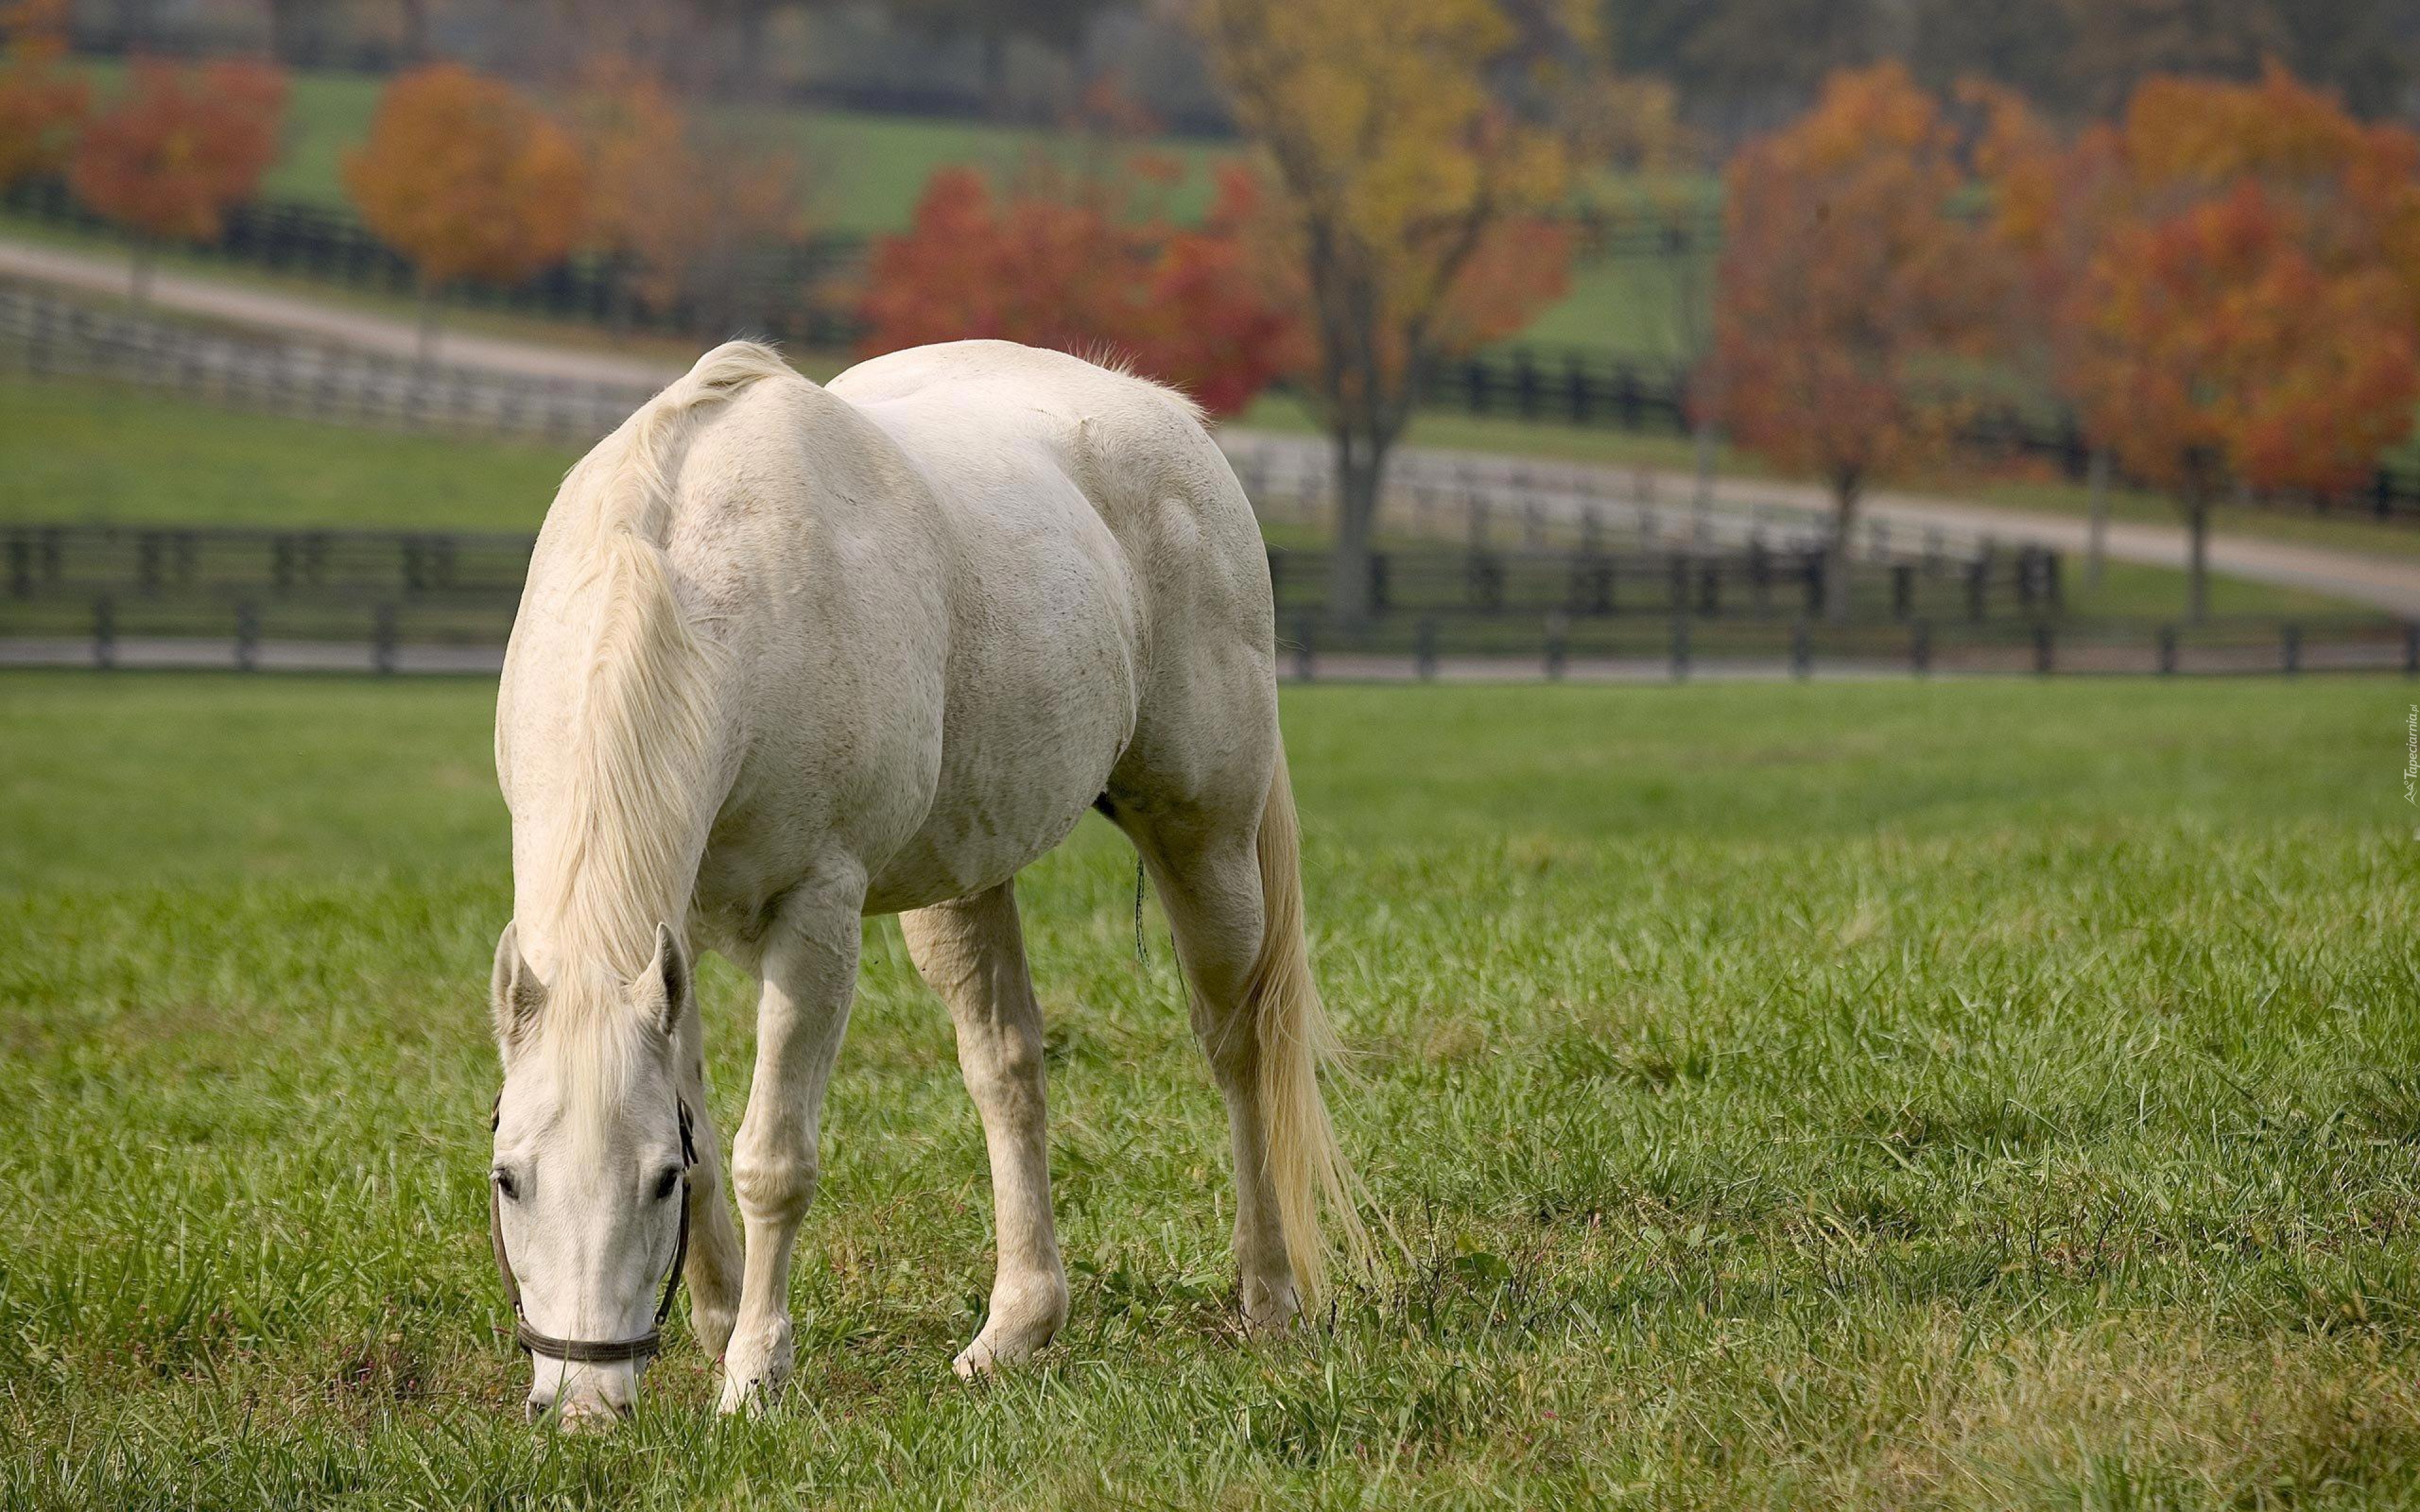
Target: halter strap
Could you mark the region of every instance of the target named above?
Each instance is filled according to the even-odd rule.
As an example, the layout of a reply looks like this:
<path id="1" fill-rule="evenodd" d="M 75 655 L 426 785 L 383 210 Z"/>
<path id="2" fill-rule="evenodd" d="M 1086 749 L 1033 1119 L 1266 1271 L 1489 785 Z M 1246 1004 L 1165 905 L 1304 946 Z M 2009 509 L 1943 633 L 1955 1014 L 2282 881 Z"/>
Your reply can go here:
<path id="1" fill-rule="evenodd" d="M 691 1172 L 697 1161 L 690 1112 L 684 1099 L 676 1103 L 683 1161 L 675 1247 L 650 1328 L 643 1335 L 621 1340 L 603 1341 L 559 1338 L 537 1332 L 526 1320 L 520 1284 L 509 1258 L 502 1230 L 502 1195 L 490 1180 L 490 1239 L 493 1257 L 516 1321 L 514 1340 L 522 1351 L 576 1364 L 607 1364 L 648 1359 L 661 1351 L 661 1330 L 669 1317 L 681 1283 L 690 1227 Z M 500 1120 L 501 1094 L 491 1111 L 491 1134 Z"/>

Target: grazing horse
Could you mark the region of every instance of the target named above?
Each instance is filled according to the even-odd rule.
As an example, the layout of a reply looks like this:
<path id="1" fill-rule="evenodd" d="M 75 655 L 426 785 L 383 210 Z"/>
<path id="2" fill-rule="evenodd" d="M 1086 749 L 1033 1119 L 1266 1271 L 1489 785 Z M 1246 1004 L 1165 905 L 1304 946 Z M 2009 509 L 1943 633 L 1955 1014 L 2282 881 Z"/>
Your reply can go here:
<path id="1" fill-rule="evenodd" d="M 817 1185 L 819 1111 L 849 1012 L 864 916 L 897 913 L 917 969 L 947 1005 L 989 1152 L 998 1257 L 985 1322 L 954 1365 L 969 1377 L 1023 1357 L 1053 1337 L 1070 1305 L 1047 1189 L 1042 1020 L 1022 946 L 1013 879 L 1096 807 L 1132 840 L 1167 909 L 1202 1044 L 1232 1120 L 1241 1308 L 1254 1329 L 1285 1324 L 1321 1285 L 1323 1206 L 1359 1240 L 1318 1076 L 1331 1039 L 1306 956 L 1295 816 L 1278 725 L 1270 579 L 1251 508 L 1193 407 L 1171 391 L 1066 355 L 983 340 L 885 355 L 818 387 L 752 343 L 719 347 L 597 445 L 566 476 L 539 535 L 499 687 L 495 762 L 511 814 L 515 917 L 498 943 L 490 992 L 504 1076 L 494 1126 L 492 1237 L 534 1366 L 531 1414 L 627 1415 L 680 1274 L 690 1285 L 694 1333 L 722 1362 L 721 1410 L 762 1404 L 793 1369 L 787 1292 L 796 1232 Z M 690 941 L 718 950 L 761 980 L 754 1071 L 728 1170 L 746 1241 L 731 1225 L 691 985 Z"/>

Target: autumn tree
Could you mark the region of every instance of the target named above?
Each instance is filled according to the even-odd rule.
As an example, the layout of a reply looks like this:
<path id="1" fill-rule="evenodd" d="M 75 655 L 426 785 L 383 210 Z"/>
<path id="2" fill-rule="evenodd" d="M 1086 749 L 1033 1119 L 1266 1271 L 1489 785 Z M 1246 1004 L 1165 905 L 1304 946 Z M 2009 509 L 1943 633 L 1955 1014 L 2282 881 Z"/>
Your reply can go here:
<path id="1" fill-rule="evenodd" d="M 798 239 L 804 232 L 798 165 L 788 155 L 710 134 L 655 75 L 620 59 L 593 62 L 583 72 L 573 122 L 586 166 L 589 244 L 628 260 L 629 290 L 644 303 L 661 310 L 685 300 L 709 311 L 714 325 L 737 313 L 711 308 L 738 281 L 739 262 L 752 249 Z"/>
<path id="2" fill-rule="evenodd" d="M 1214 64 L 1267 185 L 1266 233 L 1298 275 L 1314 351 L 1301 391 L 1334 444 L 1338 503 L 1331 606 L 1347 625 L 1365 619 L 1371 608 L 1370 545 L 1389 453 L 1402 436 L 1427 378 L 1447 357 L 1515 329 L 1563 287 L 1570 239 L 1536 230 L 1541 218 L 1565 206 L 1577 97 L 1586 93 L 1592 10 L 1572 0 L 1517 6 L 1494 0 L 1405 0 L 1381 7 L 1356 0 L 1201 0 L 1200 21 Z"/>
<path id="3" fill-rule="evenodd" d="M 1896 63 L 1832 76 L 1815 108 L 1791 126 L 1747 146 L 1726 173 L 1725 245 L 1717 274 L 1717 344 L 1723 420 L 1736 440 L 1783 468 L 1815 473 L 1830 487 L 1834 508 L 1826 577 L 1826 613 L 1838 620 L 1848 611 L 1848 552 L 1859 501 L 1873 480 L 1928 460 L 1946 443 L 1956 415 L 1942 394 L 1940 363 L 1980 345 L 1989 299 L 1981 238 L 1953 212 L 1962 177 L 1954 134 L 1936 101 Z"/>
<path id="4" fill-rule="evenodd" d="M 1983 120 L 1972 157 L 1976 175 L 1991 191 L 1982 224 L 2007 272 L 1993 320 L 1993 351 L 2025 392 L 2058 396 L 2071 404 L 2086 355 L 2073 306 L 2109 227 L 2127 211 L 2131 188 L 2120 169 L 2114 132 L 2097 129 L 2070 144 L 2014 90 L 1971 79 L 1959 91 Z M 2098 586 L 2104 563 L 2114 460 L 2106 439 L 2088 427 L 2086 585 Z"/>
<path id="5" fill-rule="evenodd" d="M 345 160 L 344 177 L 355 205 L 372 232 L 412 263 L 420 283 L 423 359 L 434 354 L 439 294 L 446 285 L 467 278 L 511 285 L 560 261 L 573 249 L 584 226 L 585 172 L 570 132 L 508 85 L 455 64 L 440 64 L 399 75 L 382 94 L 366 143 Z"/>
<path id="6" fill-rule="evenodd" d="M 90 103 L 85 83 L 61 67 L 66 51 L 65 0 L 23 0 L 18 4 L 0 8 L 0 28 L 5 28 L 5 52 L 0 52 L 0 192 L 35 174 L 55 171 L 67 162 L 76 131 Z"/>
<path id="7" fill-rule="evenodd" d="M 2090 434 L 2132 476 L 2173 494 L 2187 526 L 2189 613 L 2205 614 L 2211 508 L 2231 488 L 2327 491 L 2356 486 L 2374 471 L 2379 453 L 2410 434 L 2420 369 L 2420 140 L 2403 129 L 2364 124 L 2273 66 L 2254 85 L 2156 77 L 2141 85 L 2118 124 L 2089 128 L 2071 143 L 2040 143 L 1993 166 L 1996 219 L 2020 246 L 2030 225 L 2038 238 L 2082 241 L 2053 259 L 2071 265 L 2042 312 L 2063 354 L 2060 381 Z"/>
<path id="8" fill-rule="evenodd" d="M 220 237 L 227 209 L 256 195 L 261 178 L 277 156 L 287 87 L 283 74 L 266 64 L 233 60 L 188 67 L 137 59 L 121 96 L 85 127 L 70 162 L 70 188 L 86 206 L 128 230 L 134 237 L 131 293 L 138 304 L 147 298 L 155 249 L 163 240 L 210 241 Z"/>
<path id="9" fill-rule="evenodd" d="M 931 342 L 987 336 L 1130 361 L 1138 371 L 1181 387 L 1213 414 L 1233 414 L 1299 360 L 1301 338 L 1292 309 L 1269 294 L 1270 281 L 1248 231 L 1260 205 L 1257 184 L 1240 169 L 1223 173 L 1217 202 L 1201 226 L 1178 229 L 1149 200 L 1171 177 L 1168 164 L 1147 157 L 1125 164 L 1114 177 L 1076 176 L 1038 159 L 1003 191 L 974 168 L 943 168 L 930 178 L 906 231 L 875 243 L 861 308 L 868 353 Z"/>

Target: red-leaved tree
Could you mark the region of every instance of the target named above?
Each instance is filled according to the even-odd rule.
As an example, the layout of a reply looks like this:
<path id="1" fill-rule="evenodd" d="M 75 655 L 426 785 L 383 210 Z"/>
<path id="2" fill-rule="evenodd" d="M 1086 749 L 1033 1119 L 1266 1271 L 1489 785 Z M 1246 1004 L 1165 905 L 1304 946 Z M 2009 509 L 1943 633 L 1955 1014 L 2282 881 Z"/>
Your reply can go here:
<path id="1" fill-rule="evenodd" d="M 18 5 L 0 8 L 0 25 L 8 39 L 0 62 L 0 191 L 32 175 L 57 170 L 66 162 L 77 129 L 88 109 L 89 92 L 85 82 L 60 67 L 66 51 L 64 0 L 23 0 Z"/>
<path id="2" fill-rule="evenodd" d="M 123 95 L 85 126 L 70 162 L 70 188 L 89 208 L 127 229 L 134 238 L 132 293 L 138 304 L 147 297 L 153 252 L 162 240 L 209 241 L 221 235 L 226 209 L 256 195 L 261 178 L 277 156 L 287 89 L 284 74 L 265 63 L 227 60 L 191 67 L 137 59 Z"/>
<path id="3" fill-rule="evenodd" d="M 2038 318 L 2058 389 L 2075 404 L 2088 434 L 2132 475 L 2175 497 L 2188 531 L 2189 614 L 2205 615 L 2211 508 L 2231 488 L 2327 491 L 2356 486 L 2373 472 L 2380 451 L 2409 436 L 2420 383 L 2420 138 L 2400 128 L 2359 122 L 2332 99 L 2273 67 L 2255 84 L 2156 77 L 2139 86 L 2122 120 L 2063 141 L 2011 117 L 2006 152 L 1986 159 L 1999 236 L 2031 258 L 2043 288 Z"/>
<path id="4" fill-rule="evenodd" d="M 1301 359 L 1300 336 L 1293 314 L 1273 294 L 1242 229 L 1256 208 L 1254 185 L 1240 170 L 1224 174 L 1217 205 L 1202 227 L 1181 230 L 1142 202 L 1169 175 L 1149 158 L 1128 161 L 1110 176 L 1075 177 L 1038 162 L 1003 191 L 973 168 L 947 167 L 932 175 L 907 231 L 876 241 L 861 306 L 868 353 L 945 340 L 993 337 L 1082 353 L 1106 353 L 1130 361 L 1139 371 L 1183 388 L 1213 414 L 1233 414 Z"/>
<path id="5" fill-rule="evenodd" d="M 1873 479 L 1927 461 L 1945 445 L 1956 417 L 1940 383 L 1942 363 L 1980 344 L 1992 293 L 1979 237 L 1953 209 L 1963 178 L 1954 134 L 1936 101 L 1896 63 L 1832 75 L 1814 108 L 1795 123 L 1744 148 L 1726 174 L 1725 245 L 1717 275 L 1716 346 L 1720 415 L 1736 440 L 1782 467 L 1821 476 L 1835 498 L 1826 608 L 1834 619 L 1847 612 L 1847 558 L 1857 504 Z"/>

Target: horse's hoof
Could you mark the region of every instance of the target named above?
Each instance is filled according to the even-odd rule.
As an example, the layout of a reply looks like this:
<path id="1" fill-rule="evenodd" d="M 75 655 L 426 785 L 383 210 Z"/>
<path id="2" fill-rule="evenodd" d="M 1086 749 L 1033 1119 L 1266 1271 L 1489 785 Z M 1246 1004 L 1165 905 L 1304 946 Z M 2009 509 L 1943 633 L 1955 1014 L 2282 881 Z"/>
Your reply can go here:
<path id="1" fill-rule="evenodd" d="M 740 1413 L 759 1415 L 768 1409 L 793 1372 L 794 1351 L 791 1325 L 786 1318 L 734 1344 L 725 1353 L 718 1411 L 726 1415 Z"/>
<path id="2" fill-rule="evenodd" d="M 1036 1340 L 994 1340 L 987 1331 L 954 1358 L 953 1370 L 961 1380 L 971 1381 L 989 1378 L 1028 1359 L 1049 1339 L 1047 1335 Z"/>
<path id="3" fill-rule="evenodd" d="M 1246 1286 L 1243 1311 L 1246 1332 L 1255 1335 L 1270 1335 L 1283 1333 L 1295 1323 L 1300 1312 L 1298 1294 L 1291 1277 L 1282 1280 Z"/>
<path id="4" fill-rule="evenodd" d="M 744 1380 L 725 1374 L 718 1400 L 717 1412 L 724 1416 L 762 1417 L 770 1410 L 779 1388 L 776 1384 L 761 1378 Z"/>

